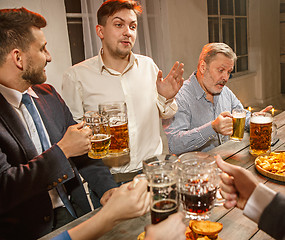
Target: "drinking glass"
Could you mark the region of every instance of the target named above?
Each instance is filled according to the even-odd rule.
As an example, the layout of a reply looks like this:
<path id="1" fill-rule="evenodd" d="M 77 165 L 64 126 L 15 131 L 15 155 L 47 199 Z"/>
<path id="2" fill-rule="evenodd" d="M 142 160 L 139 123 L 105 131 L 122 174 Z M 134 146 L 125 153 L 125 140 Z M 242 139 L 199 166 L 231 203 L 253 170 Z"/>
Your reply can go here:
<path id="1" fill-rule="evenodd" d="M 150 191 L 151 195 L 151 201 L 150 205 L 151 211 L 151 220 L 152 224 L 156 224 L 162 221 L 172 214 L 178 212 L 178 205 L 177 182 L 177 170 L 175 164 L 176 163 L 164 161 L 155 161 L 149 163 L 149 167 L 146 170 L 146 176 L 149 182 Z"/>
<path id="2" fill-rule="evenodd" d="M 126 103 L 124 102 L 118 101 L 120 102 L 111 102 L 103 103 L 99 104 L 98 109 L 99 107 L 99 113 L 104 116 L 109 120 L 111 136 L 111 144 L 109 148 L 109 154 L 115 156 L 119 156 L 124 154 L 129 153 L 129 142 L 128 125 L 127 112 Z"/>
<path id="3" fill-rule="evenodd" d="M 83 119 L 85 122 L 85 126 L 89 127 L 92 131 L 91 144 L 91 149 L 88 153 L 88 157 L 95 159 L 100 159 L 106 157 L 109 151 L 110 142 L 111 142 L 110 128 L 108 119 L 94 111 L 89 111 L 84 114 Z"/>
<path id="4" fill-rule="evenodd" d="M 249 152 L 254 156 L 264 155 L 270 153 L 271 151 L 271 146 L 272 126 L 273 118 L 271 114 L 269 113 L 265 113 L 255 112 L 257 113 L 252 113 L 252 115 L 250 121 L 250 147 Z"/>
<path id="5" fill-rule="evenodd" d="M 244 131 L 246 116 L 246 111 L 243 109 L 233 109 L 232 113 L 233 119 L 233 133 L 230 138 L 232 140 L 236 141 L 240 141 L 242 140 L 244 135 Z"/>
<path id="6" fill-rule="evenodd" d="M 179 176 L 178 187 L 180 206 L 186 214 L 186 218 L 195 219 L 199 220 L 208 219 L 210 214 L 213 207 L 217 205 L 221 205 L 224 201 L 222 198 L 217 200 L 217 196 L 219 189 L 219 180 L 220 182 L 219 173 L 221 172 L 216 165 L 214 156 L 207 153 L 201 152 L 191 152 L 179 156 L 178 165 L 178 174 Z"/>

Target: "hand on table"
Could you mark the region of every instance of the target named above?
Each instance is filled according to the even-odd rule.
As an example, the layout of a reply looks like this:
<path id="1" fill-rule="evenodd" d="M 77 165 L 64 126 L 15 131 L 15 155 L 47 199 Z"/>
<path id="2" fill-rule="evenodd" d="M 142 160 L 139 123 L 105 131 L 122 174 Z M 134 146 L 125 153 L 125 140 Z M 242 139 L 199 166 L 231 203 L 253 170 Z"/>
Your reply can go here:
<path id="1" fill-rule="evenodd" d="M 220 185 L 221 191 L 222 196 L 224 197 L 226 201 L 223 205 L 227 208 L 231 208 L 236 206 L 241 209 L 245 209 L 244 208 L 247 202 L 252 193 L 258 184 L 256 179 L 251 172 L 243 168 L 238 166 L 232 165 L 222 160 L 222 158 L 218 155 L 216 159 L 217 164 L 220 169 L 225 172 L 220 175 L 222 181 Z"/>

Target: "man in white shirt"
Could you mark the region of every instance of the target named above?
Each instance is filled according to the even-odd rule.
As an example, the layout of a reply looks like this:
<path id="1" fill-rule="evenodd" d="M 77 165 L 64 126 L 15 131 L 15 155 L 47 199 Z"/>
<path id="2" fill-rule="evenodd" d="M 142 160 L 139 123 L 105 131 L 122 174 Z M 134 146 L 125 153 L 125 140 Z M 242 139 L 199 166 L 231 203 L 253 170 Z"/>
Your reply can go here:
<path id="1" fill-rule="evenodd" d="M 131 180 L 142 168 L 142 160 L 162 153 L 162 143 L 160 135 L 160 130 L 159 117 L 166 118 L 172 117 L 178 109 L 174 98 L 183 83 L 183 65 L 176 62 L 166 78 L 162 79 L 162 73 L 155 64 L 149 57 L 138 55 L 131 52 L 136 39 L 137 25 L 137 15 L 141 13 L 141 8 L 136 1 L 118 0 L 104 2 L 97 12 L 98 24 L 96 27 L 96 31 L 102 42 L 102 48 L 97 56 L 82 62 L 68 69 L 64 75 L 62 92 L 63 96 L 73 115 L 76 120 L 80 120 L 85 112 L 91 110 L 97 110 L 98 104 L 108 101 L 123 101 L 127 104 L 130 156 L 131 161 L 127 164 L 120 167 L 114 167 L 110 170 L 114 175 L 116 181 L 118 182 Z"/>
<path id="2" fill-rule="evenodd" d="M 259 228 L 273 237 L 277 239 L 285 239 L 285 196 L 280 193 L 275 192 L 261 183 L 258 183 L 257 179 L 246 169 L 226 163 L 219 156 L 217 159 L 217 164 L 224 172 L 221 176 L 222 183 L 220 185 L 223 197 L 227 200 L 224 205 L 227 208 L 237 207 L 243 210 L 244 215 L 245 215 L 252 220 L 257 223 Z"/>

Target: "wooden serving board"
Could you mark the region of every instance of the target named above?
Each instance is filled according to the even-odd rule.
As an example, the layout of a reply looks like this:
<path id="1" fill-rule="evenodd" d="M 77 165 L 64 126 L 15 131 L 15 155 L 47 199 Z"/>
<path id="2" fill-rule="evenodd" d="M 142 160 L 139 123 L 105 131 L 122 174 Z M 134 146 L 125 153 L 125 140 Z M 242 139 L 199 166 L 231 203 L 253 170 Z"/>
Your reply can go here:
<path id="1" fill-rule="evenodd" d="M 283 182 L 285 182 L 285 174 L 284 176 L 277 174 L 272 173 L 266 170 L 265 170 L 258 165 L 257 162 L 258 156 L 255 160 L 255 166 L 258 172 L 267 177 L 271 179 Z"/>

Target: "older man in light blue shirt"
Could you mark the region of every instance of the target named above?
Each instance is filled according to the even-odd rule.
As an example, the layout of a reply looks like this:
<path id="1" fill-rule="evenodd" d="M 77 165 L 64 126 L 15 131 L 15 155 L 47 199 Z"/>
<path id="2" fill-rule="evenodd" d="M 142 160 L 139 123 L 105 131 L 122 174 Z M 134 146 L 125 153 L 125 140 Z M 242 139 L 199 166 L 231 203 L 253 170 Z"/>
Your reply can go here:
<path id="1" fill-rule="evenodd" d="M 176 100 L 178 105 L 178 110 L 174 117 L 163 121 L 163 125 L 168 139 L 169 151 L 177 155 L 191 151 L 208 151 L 217 146 L 227 141 L 232 133 L 233 127 L 231 112 L 236 108 L 244 109 L 241 103 L 229 88 L 225 86 L 234 67 L 234 63 L 236 60 L 236 56 L 232 49 L 227 45 L 223 43 L 212 43 L 204 46 L 200 56 L 197 71 L 193 73 L 190 77 L 184 84 L 176 96 Z M 249 121 L 250 113 L 247 111 L 246 124 L 248 127 Z"/>
<path id="2" fill-rule="evenodd" d="M 220 94 L 214 96 L 214 103 L 213 103 L 206 99 L 206 93 L 200 85 L 196 77 L 196 72 L 191 75 L 189 79 L 185 81 L 183 86 L 176 97 L 178 108 L 179 109 L 173 118 L 168 120 L 164 120 L 164 128 L 168 138 L 169 146 L 169 150 L 173 153 L 178 155 L 185 152 L 194 151 L 208 151 L 230 139 L 228 135 L 218 134 L 212 127 L 212 123 L 222 112 L 231 111 L 236 108 L 243 108 L 241 103 L 229 88 L 225 86 Z M 247 125 L 248 125 L 250 113 L 248 111 L 247 116 Z"/>

